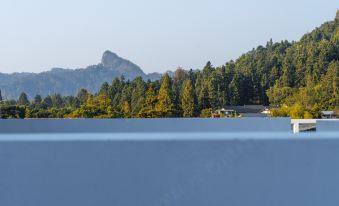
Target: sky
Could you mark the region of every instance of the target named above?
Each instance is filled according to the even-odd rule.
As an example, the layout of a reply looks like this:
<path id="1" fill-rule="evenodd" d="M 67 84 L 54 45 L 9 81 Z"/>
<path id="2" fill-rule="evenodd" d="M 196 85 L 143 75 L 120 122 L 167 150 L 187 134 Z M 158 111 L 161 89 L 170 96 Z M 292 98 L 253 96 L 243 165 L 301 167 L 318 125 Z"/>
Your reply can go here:
<path id="1" fill-rule="evenodd" d="M 104 50 L 110 50 L 140 66 L 146 73 L 173 70 L 180 66 L 186 69 L 200 69 L 210 60 L 214 66 L 219 66 L 260 45 L 264 45 L 271 38 L 275 41 L 300 39 L 303 34 L 311 31 L 326 21 L 333 20 L 338 6 L 338 0 L 204 0 L 92 0 L 0 0 L 0 72 L 6 73 L 19 72 L 39 72 L 49 70 L 56 67 L 76 69 L 99 63 Z"/>

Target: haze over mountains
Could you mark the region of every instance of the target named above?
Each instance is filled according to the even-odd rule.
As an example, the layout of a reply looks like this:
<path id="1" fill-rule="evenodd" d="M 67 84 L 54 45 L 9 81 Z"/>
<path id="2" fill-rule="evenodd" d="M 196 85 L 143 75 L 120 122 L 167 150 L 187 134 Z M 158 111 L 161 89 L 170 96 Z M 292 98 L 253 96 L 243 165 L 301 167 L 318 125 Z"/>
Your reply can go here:
<path id="1" fill-rule="evenodd" d="M 202 96 L 206 95 L 209 99 L 217 93 L 224 97 L 217 97 L 235 105 L 264 103 L 268 104 L 268 95 L 286 98 L 296 90 L 294 89 L 303 87 L 312 80 L 314 85 L 317 85 L 324 76 L 329 68 L 334 68 L 338 71 L 337 67 L 339 50 L 339 29 L 339 12 L 338 10 L 335 19 L 326 23 L 303 36 L 300 41 L 294 42 L 283 41 L 275 43 L 273 41 L 267 42 L 266 47 L 259 46 L 243 55 L 234 61 L 227 62 L 226 64 L 218 68 L 213 68 L 209 65 L 200 72 L 197 73 L 195 79 L 202 79 L 195 84 L 200 84 L 204 86 L 202 91 L 198 86 L 196 96 Z M 97 93 L 104 82 L 111 83 L 114 78 L 124 76 L 126 79 L 131 80 L 139 76 L 146 80 L 155 80 L 160 79 L 161 75 L 160 73 L 145 74 L 142 69 L 133 63 L 120 57 L 111 51 L 105 51 L 102 57 L 101 63 L 77 70 L 55 68 L 50 71 L 39 73 L 22 73 L 4 74 L 0 73 L 0 89 L 4 98 L 17 98 L 24 91 L 31 100 L 37 94 L 44 96 L 55 94 L 60 94 L 64 96 L 77 94 L 82 88 L 86 89 L 92 93 Z M 289 93 L 279 89 L 287 89 Z M 331 80 L 322 80 L 325 82 L 331 82 Z M 278 99 L 276 102 L 280 103 L 282 99 Z M 271 97 L 271 103 L 275 101 Z"/>
<path id="2" fill-rule="evenodd" d="M 10 84 L 0 80 L 4 87 L 17 93 L 24 91 L 17 100 L 7 100 L 1 101 L 0 112 L 0 118 L 143 118 L 178 117 L 211 117 L 212 112 L 226 106 L 261 105 L 278 107 L 272 111 L 271 115 L 275 117 L 289 117 L 297 119 L 308 118 L 320 118 L 321 111 L 339 111 L 339 18 L 337 14 L 335 19 L 324 23 L 310 32 L 305 34 L 300 40 L 291 42 L 287 41 L 275 42 L 271 39 L 264 46 L 260 45 L 236 59 L 227 62 L 223 65 L 215 67 L 209 62 L 201 69 L 186 71 L 178 68 L 173 74 L 161 76 L 161 81 L 144 81 L 152 75 L 146 75 L 139 67 L 109 51 L 105 52 L 101 64 L 78 70 L 55 69 L 49 72 L 37 74 L 22 74 L 2 75 Z M 44 94 L 49 92 L 58 94 L 45 97 L 35 96 L 33 101 L 29 101 L 26 94 Z M 140 76 L 132 81 L 111 78 L 122 75 L 129 79 Z M 83 87 L 92 89 L 90 94 L 87 90 L 75 90 Z M 68 93 L 79 94 L 75 96 L 64 96 Z M 100 84 L 105 81 L 109 82 Z"/>
<path id="3" fill-rule="evenodd" d="M 50 71 L 38 73 L 18 73 L 8 74 L 0 73 L 0 89 L 4 98 L 18 98 L 21 92 L 25 92 L 29 98 L 33 98 L 37 94 L 44 96 L 58 93 L 64 95 L 75 95 L 80 89 L 84 88 L 94 93 L 98 91 L 101 85 L 105 82 L 111 82 L 116 77 L 124 76 L 125 79 L 133 80 L 136 77 L 140 76 L 145 80 L 155 80 L 160 79 L 161 75 L 160 73 L 155 73 L 145 74 L 140 67 L 128 60 L 122 58 L 110 51 L 105 51 L 100 64 L 89 66 L 87 68 L 74 70 L 70 69 L 54 68 Z"/>

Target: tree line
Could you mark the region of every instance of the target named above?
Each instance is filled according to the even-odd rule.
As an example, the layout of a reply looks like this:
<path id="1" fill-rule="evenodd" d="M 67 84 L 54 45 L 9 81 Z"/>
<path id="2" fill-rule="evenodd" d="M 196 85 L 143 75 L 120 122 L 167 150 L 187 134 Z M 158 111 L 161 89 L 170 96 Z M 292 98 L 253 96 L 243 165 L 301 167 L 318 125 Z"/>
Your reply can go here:
<path id="1" fill-rule="evenodd" d="M 250 104 L 273 105 L 280 108 L 272 111 L 272 116 L 290 116 L 296 118 L 317 118 L 320 110 L 338 110 L 339 106 L 338 74 L 339 66 L 339 21 L 335 20 L 324 24 L 320 27 L 302 37 L 300 41 L 294 42 L 283 41 L 275 43 L 271 40 L 264 46 L 260 46 L 241 56 L 235 61 L 230 61 L 219 67 L 214 67 L 209 61 L 201 70 L 185 70 L 179 67 L 172 76 L 166 73 L 159 81 L 146 81 L 139 77 L 132 80 L 127 80 L 123 77 L 114 79 L 111 83 L 104 83 L 96 94 L 92 94 L 83 88 L 74 96 L 63 96 L 56 94 L 43 97 L 36 95 L 31 101 L 24 92 L 17 100 L 2 100 L 0 91 L 0 112 L 1 118 L 133 118 L 178 117 L 209 117 L 212 111 L 228 105 L 241 105 Z"/>

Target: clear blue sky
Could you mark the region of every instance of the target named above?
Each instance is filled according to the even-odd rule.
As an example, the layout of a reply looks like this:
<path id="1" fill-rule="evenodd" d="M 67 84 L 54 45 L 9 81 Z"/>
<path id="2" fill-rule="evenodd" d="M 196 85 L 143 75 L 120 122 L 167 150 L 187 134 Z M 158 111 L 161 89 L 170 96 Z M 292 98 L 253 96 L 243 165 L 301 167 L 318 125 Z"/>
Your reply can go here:
<path id="1" fill-rule="evenodd" d="M 102 53 L 106 50 L 110 50 L 125 58 L 130 60 L 137 64 L 146 72 L 172 70 L 179 66 L 186 68 L 200 68 L 209 60 L 215 65 L 221 65 L 260 44 L 264 45 L 271 37 L 274 41 L 286 40 L 297 40 L 305 33 L 326 21 L 334 19 L 335 13 L 339 5 L 337 0 L 208 0 L 202 1 L 196 0 L 93 0 L 3 0 L 0 4 L 0 72 L 18 72 L 23 71 L 36 72 L 48 70 L 53 67 L 74 68 L 80 68 L 100 62 Z"/>

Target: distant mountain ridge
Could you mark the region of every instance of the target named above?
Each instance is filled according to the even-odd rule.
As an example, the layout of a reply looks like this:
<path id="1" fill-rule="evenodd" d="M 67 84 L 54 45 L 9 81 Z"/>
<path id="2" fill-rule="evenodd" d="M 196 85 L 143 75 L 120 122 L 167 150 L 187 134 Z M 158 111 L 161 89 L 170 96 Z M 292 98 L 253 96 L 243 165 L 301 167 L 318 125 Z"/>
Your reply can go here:
<path id="1" fill-rule="evenodd" d="M 33 98 L 37 94 L 44 96 L 58 93 L 64 95 L 75 95 L 82 87 L 94 93 L 98 91 L 101 85 L 105 82 L 111 82 L 114 78 L 123 76 L 127 79 L 132 80 L 139 76 L 146 80 L 156 80 L 160 78 L 162 74 L 158 73 L 145 74 L 140 67 L 130 61 L 120 57 L 116 54 L 110 51 L 105 51 L 102 56 L 101 63 L 96 65 L 89 66 L 83 69 L 72 69 L 54 68 L 49 71 L 38 73 L 16 73 L 8 74 L 0 73 L 0 89 L 4 98 L 18 98 L 21 92 L 25 92 L 29 98 Z"/>

